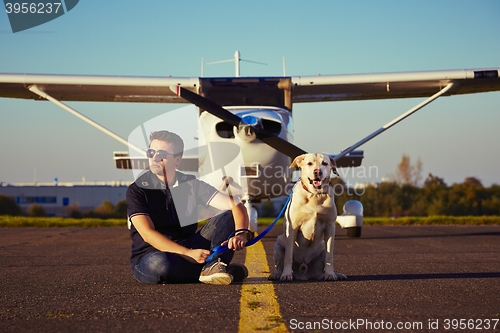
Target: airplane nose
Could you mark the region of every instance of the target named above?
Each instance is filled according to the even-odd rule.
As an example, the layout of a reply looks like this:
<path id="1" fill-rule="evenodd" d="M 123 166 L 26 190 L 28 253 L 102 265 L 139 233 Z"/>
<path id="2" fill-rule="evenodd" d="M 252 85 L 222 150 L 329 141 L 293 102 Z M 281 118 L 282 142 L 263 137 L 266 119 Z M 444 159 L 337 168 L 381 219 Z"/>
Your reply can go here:
<path id="1" fill-rule="evenodd" d="M 242 117 L 242 123 L 246 125 L 255 126 L 259 123 L 259 119 L 256 117 L 251 115 L 247 115 Z"/>
<path id="2" fill-rule="evenodd" d="M 255 140 L 256 138 L 256 134 L 254 128 L 255 127 L 260 125 L 259 117 L 258 119 L 257 117 L 250 115 L 246 115 L 242 117 L 236 133 L 240 139 L 246 142 L 251 142 Z"/>
<path id="3" fill-rule="evenodd" d="M 252 126 L 248 125 L 246 125 L 242 123 L 238 128 L 236 133 L 240 139 L 246 142 L 251 142 L 255 140 L 256 138 L 256 134 Z"/>

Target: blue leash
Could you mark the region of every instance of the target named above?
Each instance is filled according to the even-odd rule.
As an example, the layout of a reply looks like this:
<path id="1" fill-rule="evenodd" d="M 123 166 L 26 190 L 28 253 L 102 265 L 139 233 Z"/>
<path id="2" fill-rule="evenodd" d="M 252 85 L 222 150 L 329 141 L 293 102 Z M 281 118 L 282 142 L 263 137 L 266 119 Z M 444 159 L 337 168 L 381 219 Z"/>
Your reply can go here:
<path id="1" fill-rule="evenodd" d="M 274 226 L 282 216 L 288 204 L 291 199 L 293 191 L 293 188 L 292 188 L 286 202 L 278 215 L 271 225 L 267 227 L 264 231 L 246 243 L 245 248 L 254 244 L 264 237 Z M 228 249 L 227 244 L 225 245 L 220 245 L 215 247 L 210 251 L 212 252 L 208 258 L 206 259 L 206 263 L 212 261 L 214 256 L 224 252 Z M 238 229 L 232 232 L 228 237 L 227 241 L 232 237 L 238 232 L 242 231 L 251 232 L 249 229 L 241 228 L 243 229 Z"/>

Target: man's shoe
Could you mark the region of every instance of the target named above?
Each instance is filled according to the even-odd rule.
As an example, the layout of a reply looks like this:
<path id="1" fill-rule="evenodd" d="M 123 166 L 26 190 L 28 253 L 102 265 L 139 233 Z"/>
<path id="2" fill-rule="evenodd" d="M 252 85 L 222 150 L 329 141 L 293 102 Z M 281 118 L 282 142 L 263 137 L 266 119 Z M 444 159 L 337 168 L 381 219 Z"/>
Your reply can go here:
<path id="1" fill-rule="evenodd" d="M 233 278 L 233 282 L 241 282 L 246 278 L 248 277 L 248 271 L 247 267 L 242 264 L 234 263 L 227 265 L 227 273 L 229 273 Z"/>
<path id="2" fill-rule="evenodd" d="M 209 266 L 206 266 L 202 271 L 199 278 L 199 281 L 206 284 L 217 285 L 228 285 L 233 281 L 233 276 L 227 273 L 226 267 L 227 265 L 225 263 L 221 262 L 219 257 L 218 262 L 215 262 Z"/>

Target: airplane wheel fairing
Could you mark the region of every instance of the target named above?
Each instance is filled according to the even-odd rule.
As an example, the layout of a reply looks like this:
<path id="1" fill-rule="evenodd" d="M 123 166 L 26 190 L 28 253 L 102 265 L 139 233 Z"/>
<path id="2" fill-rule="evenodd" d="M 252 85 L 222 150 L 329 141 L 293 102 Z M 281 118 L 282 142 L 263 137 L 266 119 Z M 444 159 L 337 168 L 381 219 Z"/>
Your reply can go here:
<path id="1" fill-rule="evenodd" d="M 361 231 L 362 227 L 350 227 L 348 228 L 347 229 L 347 236 L 352 238 L 355 237 L 360 237 L 361 235 Z"/>

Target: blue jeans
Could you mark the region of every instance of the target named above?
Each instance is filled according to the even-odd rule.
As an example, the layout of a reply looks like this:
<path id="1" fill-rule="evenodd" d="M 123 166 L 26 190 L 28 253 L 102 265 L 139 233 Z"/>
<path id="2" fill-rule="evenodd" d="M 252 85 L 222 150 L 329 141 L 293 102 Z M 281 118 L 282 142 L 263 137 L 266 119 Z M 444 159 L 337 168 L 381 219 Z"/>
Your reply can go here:
<path id="1" fill-rule="evenodd" d="M 198 282 L 199 277 L 204 265 L 190 262 L 180 255 L 172 253 L 157 251 L 145 255 L 133 269 L 133 273 L 136 280 L 140 282 L 153 284 L 176 283 L 185 283 Z M 234 219 L 231 211 L 226 211 L 210 219 L 198 232 L 186 239 L 178 242 L 180 244 L 188 248 L 211 249 L 225 241 L 228 237 L 235 229 Z M 229 264 L 233 257 L 235 251 L 229 250 L 213 257 L 216 262 L 220 257 L 222 262 Z"/>

